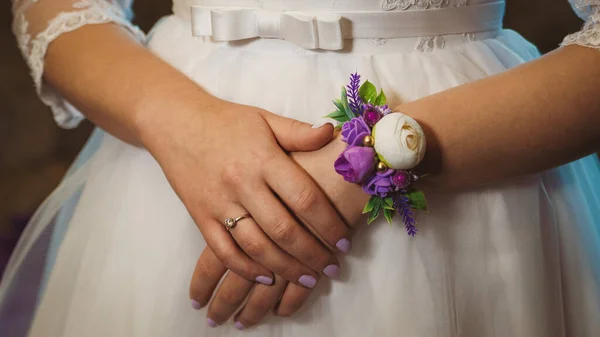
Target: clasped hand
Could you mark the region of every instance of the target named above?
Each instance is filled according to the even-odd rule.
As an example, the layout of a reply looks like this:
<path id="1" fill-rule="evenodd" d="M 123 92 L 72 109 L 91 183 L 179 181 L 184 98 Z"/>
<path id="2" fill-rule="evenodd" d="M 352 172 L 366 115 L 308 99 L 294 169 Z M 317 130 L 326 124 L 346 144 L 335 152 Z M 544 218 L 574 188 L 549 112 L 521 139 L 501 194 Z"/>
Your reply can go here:
<path id="1" fill-rule="evenodd" d="M 246 280 L 232 271 L 226 269 L 208 246 L 202 253 L 196 265 L 190 286 L 190 296 L 193 306 L 198 309 L 206 305 L 211 300 L 207 315 L 209 325 L 216 326 L 224 323 L 235 313 L 235 326 L 240 330 L 257 324 L 271 311 L 278 316 L 287 317 L 296 312 L 307 300 L 312 290 L 287 281 L 278 275 L 275 275 L 275 284 L 270 286 Z M 336 139 L 317 151 L 292 153 L 291 158 L 307 172 L 320 186 L 348 224 L 355 224 L 361 216 L 361 211 L 369 196 L 363 192 L 359 185 L 347 183 L 333 169 L 332 163 L 346 145 L 338 139 Z M 220 286 L 216 289 L 223 276 L 225 276 Z"/>
<path id="2" fill-rule="evenodd" d="M 350 250 L 349 229 L 320 186 L 311 177 L 287 152 L 313 151 L 329 143 L 333 135 L 333 127 L 328 124 L 316 130 L 304 123 L 275 115 L 260 109 L 217 100 L 199 113 L 186 115 L 185 123 L 175 123 L 164 127 L 168 132 L 168 142 L 150 142 L 147 147 L 160 164 L 170 183 L 197 224 L 208 246 L 198 263 L 193 284 L 192 297 L 200 307 L 208 302 L 214 289 L 226 270 L 230 270 L 223 287 L 227 298 L 213 305 L 213 322 L 221 323 L 231 315 L 223 314 L 236 309 L 246 296 L 230 295 L 226 289 L 245 294 L 258 282 L 264 285 L 253 292 L 253 296 L 260 298 L 260 306 L 272 308 L 281 297 L 280 314 L 285 315 L 295 310 L 314 286 L 322 273 L 335 279 L 340 273 L 339 262 L 334 254 Z M 327 166 L 326 175 L 335 174 L 330 161 L 313 160 L 307 155 L 304 165 Z M 223 223 L 226 218 L 234 218 L 247 213 L 253 217 L 242 220 L 229 232 Z M 256 314 L 265 310 L 250 310 L 249 318 L 243 321 L 249 326 L 260 319 Z M 269 295 L 261 296 L 261 289 L 268 290 Z"/>

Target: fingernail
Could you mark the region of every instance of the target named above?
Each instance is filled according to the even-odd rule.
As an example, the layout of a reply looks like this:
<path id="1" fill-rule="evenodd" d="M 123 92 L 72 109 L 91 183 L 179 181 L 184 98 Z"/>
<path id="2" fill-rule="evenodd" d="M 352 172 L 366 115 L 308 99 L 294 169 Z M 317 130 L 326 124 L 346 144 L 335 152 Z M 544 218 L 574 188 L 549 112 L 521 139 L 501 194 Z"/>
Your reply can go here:
<path id="1" fill-rule="evenodd" d="M 342 238 L 336 243 L 336 247 L 341 251 L 344 253 L 347 253 L 351 250 L 352 246 L 352 245 L 351 241 L 346 238 Z"/>
<path id="2" fill-rule="evenodd" d="M 316 129 L 320 128 L 325 125 L 327 124 L 331 124 L 330 122 L 322 121 L 312 125 L 311 128 Z"/>
<path id="3" fill-rule="evenodd" d="M 200 310 L 201 308 L 201 304 L 199 302 L 192 299 L 191 301 L 191 305 L 194 310 Z"/>
<path id="4" fill-rule="evenodd" d="M 334 264 L 331 264 L 324 268 L 323 273 L 327 276 L 333 279 L 338 279 L 340 276 L 341 272 L 340 267 Z"/>
<path id="5" fill-rule="evenodd" d="M 272 285 L 273 283 L 273 279 L 269 277 L 263 276 L 257 276 L 255 280 L 260 283 L 266 285 Z"/>
<path id="6" fill-rule="evenodd" d="M 299 278 L 298 282 L 305 286 L 305 287 L 312 288 L 315 286 L 317 281 L 316 280 L 313 276 L 307 275 L 303 275 Z"/>
<path id="7" fill-rule="evenodd" d="M 207 323 L 210 327 L 214 328 L 218 326 L 218 324 L 210 318 L 207 318 Z"/>
<path id="8" fill-rule="evenodd" d="M 241 322 L 237 321 L 234 324 L 235 328 L 239 330 L 244 330 L 246 328 Z"/>

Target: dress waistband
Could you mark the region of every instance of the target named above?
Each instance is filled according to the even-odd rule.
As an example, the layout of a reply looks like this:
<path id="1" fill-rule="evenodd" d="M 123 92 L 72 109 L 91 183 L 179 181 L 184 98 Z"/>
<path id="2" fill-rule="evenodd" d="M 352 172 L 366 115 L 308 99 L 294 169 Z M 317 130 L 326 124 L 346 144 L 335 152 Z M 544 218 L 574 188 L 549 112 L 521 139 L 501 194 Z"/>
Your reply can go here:
<path id="1" fill-rule="evenodd" d="M 307 49 L 341 50 L 345 39 L 386 39 L 494 31 L 502 28 L 502 21 L 504 13 L 504 1 L 469 6 L 410 11 L 327 11 L 323 10 L 305 11 L 266 10 L 261 8 L 199 6 L 183 2 L 175 2 L 173 10 L 176 15 L 191 21 L 192 35 L 211 37 L 215 41 L 232 41 L 256 38 L 268 38 L 283 39 Z"/>

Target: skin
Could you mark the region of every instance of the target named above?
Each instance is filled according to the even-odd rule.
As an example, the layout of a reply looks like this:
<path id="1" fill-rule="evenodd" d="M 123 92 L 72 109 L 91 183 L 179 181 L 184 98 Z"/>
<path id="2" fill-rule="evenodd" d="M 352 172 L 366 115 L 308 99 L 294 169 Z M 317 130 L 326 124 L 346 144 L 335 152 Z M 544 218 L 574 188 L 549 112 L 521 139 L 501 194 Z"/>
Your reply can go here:
<path id="1" fill-rule="evenodd" d="M 233 313 L 253 288 L 252 296 L 238 318 L 246 327 L 255 324 L 276 304 L 275 312 L 283 316 L 291 315 L 305 300 L 310 291 L 298 284 L 298 275 L 310 275 L 316 278 L 326 266 L 338 263 L 330 250 L 340 238 L 349 237 L 349 230 L 328 200 L 327 194 L 345 219 L 351 223 L 364 202 L 356 187 L 349 184 L 328 184 L 336 179 L 326 174 L 340 150 L 336 145 L 295 157 L 298 163 L 322 181 L 324 194 L 309 175 L 292 162 L 279 147 L 292 151 L 317 150 L 331 138 L 331 127 L 310 131 L 306 125 L 281 118 L 259 109 L 225 102 L 209 95 L 186 77 L 135 42 L 126 30 L 111 24 L 84 27 L 61 36 L 50 45 L 46 58 L 44 78 L 62 93 L 93 122 L 124 141 L 146 147 L 161 165 L 172 185 L 196 221 L 210 248 L 199 260 L 192 285 L 207 281 L 205 288 L 191 291 L 193 297 L 207 303 L 218 276 L 230 270 L 209 311 L 209 316 L 221 323 Z M 597 151 L 600 143 L 600 96 L 596 92 L 600 84 L 600 52 L 575 46 L 564 48 L 540 59 L 492 77 L 456 88 L 401 106 L 400 111 L 412 116 L 424 127 L 428 142 L 427 156 L 419 170 L 429 175 L 424 187 L 446 189 L 464 188 L 545 170 Z M 224 230 L 220 222 L 226 215 L 243 213 L 247 208 L 257 221 L 244 226 L 252 228 L 252 241 L 240 242 Z M 241 163 L 252 168 L 257 158 L 272 163 L 272 171 L 249 170 L 245 172 L 225 169 Z M 309 235 L 274 196 L 267 192 L 271 187 L 314 236 Z M 275 277 L 275 286 L 251 286 L 257 276 Z M 223 144 L 222 139 L 237 141 L 231 150 L 213 151 L 211 144 Z M 249 189 L 258 189 L 260 202 L 254 202 Z M 200 170 L 209 172 L 213 180 L 196 175 Z M 253 143 L 249 145 L 246 137 L 234 138 L 251 132 Z M 252 156 L 243 157 L 239 148 L 251 150 Z M 254 251 L 258 241 L 264 245 L 265 251 Z M 234 123 L 234 133 L 225 129 Z M 239 122 L 239 114 L 244 114 L 244 123 Z M 200 191 L 206 188 L 209 192 L 203 195 Z"/>

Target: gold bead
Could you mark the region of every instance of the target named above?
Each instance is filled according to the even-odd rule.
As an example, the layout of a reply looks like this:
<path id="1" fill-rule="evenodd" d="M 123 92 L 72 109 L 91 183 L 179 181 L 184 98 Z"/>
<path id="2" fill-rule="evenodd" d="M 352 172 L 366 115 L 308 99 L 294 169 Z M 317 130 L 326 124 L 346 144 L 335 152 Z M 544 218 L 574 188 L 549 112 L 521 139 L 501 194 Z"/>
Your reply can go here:
<path id="1" fill-rule="evenodd" d="M 373 147 L 375 142 L 373 137 L 370 135 L 368 135 L 363 138 L 363 145 L 369 147 Z"/>
<path id="2" fill-rule="evenodd" d="M 383 162 L 382 163 L 381 161 L 377 163 L 376 170 L 379 172 L 384 172 L 388 170 L 388 169 L 387 165 Z"/>

